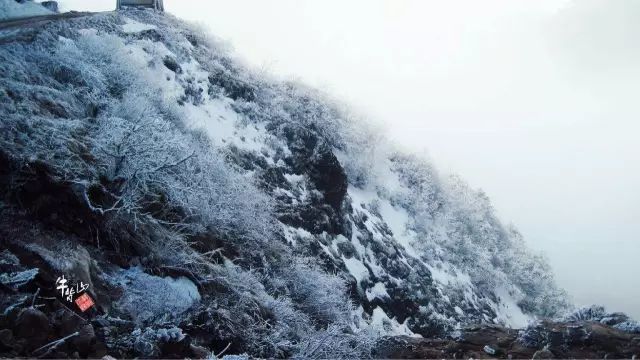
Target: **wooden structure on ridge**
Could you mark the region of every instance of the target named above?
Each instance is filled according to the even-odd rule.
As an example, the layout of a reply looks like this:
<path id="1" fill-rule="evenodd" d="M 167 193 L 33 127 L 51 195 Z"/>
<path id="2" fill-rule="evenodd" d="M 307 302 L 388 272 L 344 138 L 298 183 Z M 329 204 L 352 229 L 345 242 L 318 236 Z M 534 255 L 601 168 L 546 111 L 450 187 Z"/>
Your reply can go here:
<path id="1" fill-rule="evenodd" d="M 163 0 L 117 0 L 117 10 L 121 10 L 127 8 L 149 8 L 154 9 L 160 11 L 164 11 Z"/>

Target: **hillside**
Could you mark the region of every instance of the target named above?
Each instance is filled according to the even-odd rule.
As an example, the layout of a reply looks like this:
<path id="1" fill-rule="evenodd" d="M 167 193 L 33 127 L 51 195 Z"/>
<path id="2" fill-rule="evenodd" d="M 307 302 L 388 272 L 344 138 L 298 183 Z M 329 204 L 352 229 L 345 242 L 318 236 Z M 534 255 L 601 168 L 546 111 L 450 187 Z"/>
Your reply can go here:
<path id="1" fill-rule="evenodd" d="M 498 220 L 486 195 L 456 178 L 442 177 L 426 159 L 398 151 L 343 104 L 301 84 L 278 81 L 241 65 L 216 40 L 171 16 L 150 11 L 132 10 L 54 21 L 38 26 L 24 26 L 0 30 L 0 189 L 0 239 L 4 249 L 0 256 L 4 294 L 0 327 L 11 329 L 16 346 L 3 345 L 0 353 L 12 356 L 79 357 L 110 355 L 117 357 L 203 357 L 219 353 L 269 357 L 333 358 L 370 356 L 383 338 L 455 338 L 464 335 L 467 325 L 481 324 L 520 329 L 540 318 L 555 318 L 572 309 L 567 297 L 554 283 L 551 270 L 543 257 L 528 250 L 519 232 Z M 95 305 L 83 313 L 59 295 L 55 280 L 62 276 L 86 285 Z M 632 324 L 627 317 L 614 324 Z"/>

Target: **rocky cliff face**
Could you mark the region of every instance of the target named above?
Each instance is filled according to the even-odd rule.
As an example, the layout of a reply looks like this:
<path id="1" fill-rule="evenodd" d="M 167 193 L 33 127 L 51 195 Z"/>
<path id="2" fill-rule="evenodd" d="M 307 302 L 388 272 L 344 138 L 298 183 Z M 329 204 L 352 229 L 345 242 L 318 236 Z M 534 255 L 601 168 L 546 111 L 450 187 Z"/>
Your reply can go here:
<path id="1" fill-rule="evenodd" d="M 503 226 L 494 214 L 486 196 L 458 179 L 441 178 L 427 161 L 397 151 L 335 101 L 303 85 L 280 82 L 247 70 L 223 51 L 219 44 L 171 17 L 145 9 L 56 19 L 36 27 L 25 24 L 0 30 L 0 147 L 0 228 L 3 313 L 0 317 L 1 353 L 9 356 L 98 357 L 108 353 L 117 357 L 202 357 L 219 353 L 271 357 L 363 357 L 371 354 L 379 340 L 389 336 L 443 337 L 459 335 L 465 325 L 479 323 L 522 328 L 537 317 L 554 317 L 571 307 L 541 257 L 528 252 L 516 230 Z M 95 304 L 83 312 L 73 296 L 69 302 L 58 287 L 61 275 L 74 284 L 89 285 L 84 291 Z"/>

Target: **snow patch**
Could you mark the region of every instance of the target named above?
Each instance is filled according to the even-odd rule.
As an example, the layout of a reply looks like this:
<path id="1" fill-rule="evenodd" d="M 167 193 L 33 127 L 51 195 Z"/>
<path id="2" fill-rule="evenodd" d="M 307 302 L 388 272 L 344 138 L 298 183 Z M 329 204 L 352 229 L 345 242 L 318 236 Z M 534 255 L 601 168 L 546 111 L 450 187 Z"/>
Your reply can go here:
<path id="1" fill-rule="evenodd" d="M 359 286 L 361 282 L 369 277 L 369 272 L 366 266 L 359 260 L 355 258 L 348 258 L 348 259 L 343 256 L 342 259 L 348 271 L 356 280 Z"/>
<path id="2" fill-rule="evenodd" d="M 395 207 L 387 200 L 381 200 L 379 208 L 380 213 L 383 219 L 390 228 L 396 241 L 405 248 L 407 254 L 419 260 L 420 256 L 413 246 L 413 242 L 415 238 L 415 234 L 406 228 L 409 222 L 409 216 L 406 210 L 401 208 Z"/>
<path id="3" fill-rule="evenodd" d="M 313 238 L 313 235 L 307 231 L 301 228 L 296 228 L 282 224 L 284 235 L 288 243 L 295 245 L 297 244 L 298 240 L 305 239 L 309 239 Z"/>
<path id="4" fill-rule="evenodd" d="M 378 198 L 376 192 L 372 190 L 367 190 L 358 188 L 353 186 L 348 186 L 348 193 L 352 201 L 354 206 L 361 209 L 364 209 L 363 205 L 368 205 L 374 200 Z"/>
<path id="5" fill-rule="evenodd" d="M 384 283 L 378 282 L 371 288 L 366 290 L 366 296 L 369 301 L 373 301 L 376 298 L 383 299 L 390 298 L 390 296 L 387 291 L 386 287 Z"/>
<path id="6" fill-rule="evenodd" d="M 407 325 L 407 321 L 401 324 L 394 318 L 390 318 L 380 307 L 376 307 L 373 311 L 369 325 L 373 329 L 377 331 L 381 334 L 395 336 L 399 336 L 422 337 L 419 335 L 414 333 L 409 329 Z"/>
<path id="7" fill-rule="evenodd" d="M 23 3 L 19 3 L 14 0 L 0 0 L 0 21 L 6 21 L 8 20 L 25 18 L 37 16 L 50 15 L 55 14 L 38 3 L 27 1 Z"/>
<path id="8" fill-rule="evenodd" d="M 351 241 L 352 244 L 356 250 L 356 251 L 361 259 L 365 259 L 366 249 L 362 244 L 359 239 L 359 235 L 360 237 L 362 235 L 355 224 L 351 221 L 352 234 Z"/>
<path id="9" fill-rule="evenodd" d="M 471 287 L 473 285 L 469 276 L 453 266 L 452 265 L 440 262 L 437 262 L 433 265 L 425 263 L 423 264 L 428 268 L 431 273 L 433 279 L 437 282 L 444 285 L 456 285 L 462 287 L 467 286 Z"/>
<path id="10" fill-rule="evenodd" d="M 231 107 L 229 101 L 222 99 L 215 99 L 209 101 L 202 105 L 198 106 L 187 104 L 183 107 L 190 125 L 196 127 L 203 128 L 216 145 L 221 147 L 232 144 L 238 148 L 247 151 L 255 153 L 260 153 L 265 146 L 264 138 L 268 136 L 266 130 L 263 125 L 243 125 L 238 115 Z"/>
<path id="11" fill-rule="evenodd" d="M 304 175 L 290 174 L 283 174 L 283 175 L 288 182 L 293 185 L 295 185 L 299 183 L 304 181 L 305 178 Z"/>
<path id="12" fill-rule="evenodd" d="M 496 295 L 499 300 L 495 310 L 497 315 L 495 320 L 502 322 L 506 325 L 512 328 L 524 328 L 531 322 L 536 320 L 530 316 L 523 313 L 516 300 L 505 287 L 498 287 L 496 290 Z"/>
<path id="13" fill-rule="evenodd" d="M 148 30 L 156 29 L 158 28 L 154 25 L 141 23 L 132 19 L 128 18 L 125 18 L 125 24 L 122 25 L 122 28 L 125 33 L 136 33 Z"/>
<path id="14" fill-rule="evenodd" d="M 168 277 L 163 278 L 147 274 L 139 267 L 131 267 L 133 268 L 120 270 L 105 279 L 113 284 L 122 288 L 123 294 L 118 302 L 118 306 L 132 317 L 136 322 L 140 323 L 150 320 L 164 319 L 168 320 L 184 312 L 201 299 L 198 289 L 192 281 L 185 277 L 174 278 Z"/>

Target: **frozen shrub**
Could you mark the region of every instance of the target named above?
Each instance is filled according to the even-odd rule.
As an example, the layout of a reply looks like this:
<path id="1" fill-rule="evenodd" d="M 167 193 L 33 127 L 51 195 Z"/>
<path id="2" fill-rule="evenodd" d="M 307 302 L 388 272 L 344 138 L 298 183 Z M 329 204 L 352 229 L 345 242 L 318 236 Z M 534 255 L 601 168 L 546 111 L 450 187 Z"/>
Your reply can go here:
<path id="1" fill-rule="evenodd" d="M 292 358 L 297 359 L 348 359 L 357 358 L 362 359 L 371 358 L 371 353 L 376 337 L 375 335 L 364 331 L 358 333 L 354 333 L 348 328 L 338 325 L 331 325 L 326 331 L 316 332 L 304 339 L 297 349 Z"/>
<path id="2" fill-rule="evenodd" d="M 170 328 L 162 328 L 158 329 L 148 328 L 142 330 L 138 328 L 131 333 L 135 338 L 133 346 L 137 355 L 147 358 L 157 357 L 161 354 L 160 345 L 161 343 L 178 342 L 184 339 L 185 335 L 182 333 L 182 329 L 175 327 Z"/>
<path id="3" fill-rule="evenodd" d="M 612 326 L 615 328 L 625 332 L 634 333 L 640 334 L 640 323 L 635 321 L 626 321 Z"/>
<path id="4" fill-rule="evenodd" d="M 149 78 L 135 72 L 136 68 L 146 68 L 146 62 L 132 56 L 121 38 L 109 35 L 86 34 L 72 44 L 63 41 L 60 51 L 72 59 L 81 59 L 97 67 L 77 66 L 79 74 L 92 74 L 94 89 L 107 94 L 101 100 L 99 115 L 90 133 L 93 139 L 91 150 L 98 162 L 99 176 L 106 180 L 106 190 L 114 197 L 106 204 L 87 202 L 98 212 L 119 212 L 140 219 L 151 216 L 154 220 L 182 232 L 196 233 L 207 227 L 215 227 L 219 232 L 240 243 L 255 244 L 273 236 L 274 220 L 268 198 L 248 180 L 224 162 L 221 154 L 196 132 L 189 131 L 177 120 L 179 113 L 164 101 L 160 93 L 147 91 Z M 79 60 L 73 60 L 67 67 L 73 68 Z"/>
<path id="5" fill-rule="evenodd" d="M 601 322 L 599 321 L 608 314 L 603 306 L 595 305 L 582 307 L 570 313 L 563 317 L 563 321 L 590 321 Z"/>
<path id="6" fill-rule="evenodd" d="M 308 261 L 301 260 L 283 268 L 282 272 L 270 273 L 267 279 L 261 280 L 261 276 L 241 269 L 235 266 L 227 266 L 220 270 L 226 291 L 216 296 L 216 301 L 229 311 L 227 327 L 233 331 L 242 330 L 240 334 L 250 353 L 266 357 L 348 358 L 360 358 L 368 351 L 377 337 L 364 331 L 354 333 L 350 326 L 350 305 L 344 289 L 344 284 L 342 280 L 319 271 Z M 263 287 L 262 280 L 266 283 L 268 287 Z M 315 285 L 319 290 L 311 289 Z"/>
<path id="7" fill-rule="evenodd" d="M 620 312 L 610 313 L 602 306 L 596 305 L 592 305 L 579 308 L 564 316 L 559 320 L 571 322 L 578 322 L 582 321 L 597 322 L 607 325 L 616 327 L 619 325 L 624 328 L 632 329 L 634 322 L 625 314 Z"/>
<path id="8" fill-rule="evenodd" d="M 544 326 L 541 323 L 538 322 L 531 324 L 518 332 L 517 342 L 526 347 L 531 348 L 539 348 L 545 344 L 547 336 L 547 332 Z"/>
<path id="9" fill-rule="evenodd" d="M 279 275 L 279 278 L 284 278 L 286 282 L 286 288 L 287 294 L 303 312 L 323 325 L 344 322 L 346 323 L 352 309 L 351 302 L 347 295 L 347 285 L 344 279 L 327 273 L 322 271 L 308 259 L 299 259 L 294 262 L 293 266 L 284 269 L 283 273 Z"/>

